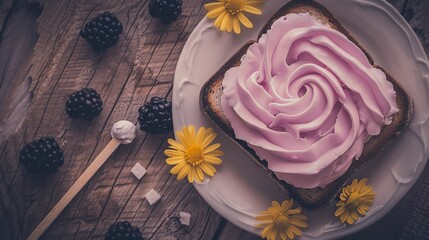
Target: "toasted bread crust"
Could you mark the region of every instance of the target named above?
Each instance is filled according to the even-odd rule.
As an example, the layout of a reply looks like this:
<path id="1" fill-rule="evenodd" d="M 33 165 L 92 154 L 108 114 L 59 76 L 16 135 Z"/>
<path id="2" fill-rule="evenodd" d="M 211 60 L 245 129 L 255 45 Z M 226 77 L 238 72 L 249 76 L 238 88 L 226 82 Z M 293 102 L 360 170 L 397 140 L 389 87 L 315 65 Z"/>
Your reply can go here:
<path id="1" fill-rule="evenodd" d="M 392 124 L 384 126 L 380 134 L 371 138 L 365 145 L 361 156 L 358 161 L 354 161 L 348 171 L 342 176 L 324 188 L 317 187 L 309 189 L 297 188 L 277 178 L 275 174 L 269 169 L 265 160 L 259 159 L 254 150 L 248 146 L 246 142 L 235 138 L 234 132 L 228 120 L 223 113 L 221 106 L 222 84 L 225 72 L 229 69 L 235 66 L 239 66 L 241 58 L 246 53 L 249 46 L 256 41 L 248 42 L 233 55 L 205 84 L 202 88 L 200 94 L 200 107 L 209 116 L 211 120 L 233 139 L 251 155 L 255 163 L 267 171 L 268 175 L 279 188 L 280 190 L 289 192 L 293 198 L 297 200 L 304 208 L 311 209 L 315 209 L 323 207 L 329 204 L 339 193 L 342 187 L 346 185 L 352 173 L 358 170 L 379 152 L 392 139 L 403 131 L 410 124 L 414 110 L 413 104 L 412 100 L 401 85 L 389 74 L 382 68 L 374 64 L 372 59 L 365 49 L 356 40 L 335 18 L 325 7 L 311 0 L 293 0 L 277 11 L 262 29 L 258 37 L 267 32 L 275 20 L 289 13 L 299 13 L 306 12 L 311 14 L 324 23 L 344 34 L 364 52 L 370 63 L 381 70 L 386 74 L 387 80 L 393 84 L 396 95 L 396 102 L 400 111 L 393 116 Z"/>

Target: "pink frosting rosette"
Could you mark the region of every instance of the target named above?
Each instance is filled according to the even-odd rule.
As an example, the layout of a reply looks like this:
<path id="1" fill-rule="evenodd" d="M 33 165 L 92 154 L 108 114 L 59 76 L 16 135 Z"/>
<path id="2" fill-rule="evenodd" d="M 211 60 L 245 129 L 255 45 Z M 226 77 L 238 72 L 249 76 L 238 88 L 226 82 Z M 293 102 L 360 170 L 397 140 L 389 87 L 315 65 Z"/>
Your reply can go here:
<path id="1" fill-rule="evenodd" d="M 365 143 L 372 135 L 378 135 L 383 125 L 390 124 L 392 115 L 398 111 L 393 86 L 386 78 L 384 73 L 371 65 L 362 50 L 341 33 L 320 22 L 308 14 L 289 14 L 275 21 L 269 31 L 260 38 L 258 42 L 251 45 L 242 60 L 240 66 L 229 69 L 226 73 L 223 82 L 222 108 L 232 127 L 237 138 L 246 141 L 259 157 L 266 160 L 270 169 L 281 179 L 297 187 L 307 188 L 324 187 L 345 173 L 354 159 L 358 159 Z"/>

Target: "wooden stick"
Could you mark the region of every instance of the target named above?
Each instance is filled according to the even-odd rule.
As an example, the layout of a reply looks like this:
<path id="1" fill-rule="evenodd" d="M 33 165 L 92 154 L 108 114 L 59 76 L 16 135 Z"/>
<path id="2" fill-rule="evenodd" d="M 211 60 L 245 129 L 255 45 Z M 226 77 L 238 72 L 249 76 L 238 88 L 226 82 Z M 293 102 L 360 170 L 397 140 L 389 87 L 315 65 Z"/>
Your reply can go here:
<path id="1" fill-rule="evenodd" d="M 113 138 L 83 173 L 66 193 L 41 222 L 27 239 L 28 240 L 35 240 L 39 239 L 42 235 L 52 223 L 58 216 L 77 194 L 86 184 L 93 176 L 97 171 L 106 161 L 109 157 L 116 149 L 120 144 L 120 142 L 114 138 Z"/>

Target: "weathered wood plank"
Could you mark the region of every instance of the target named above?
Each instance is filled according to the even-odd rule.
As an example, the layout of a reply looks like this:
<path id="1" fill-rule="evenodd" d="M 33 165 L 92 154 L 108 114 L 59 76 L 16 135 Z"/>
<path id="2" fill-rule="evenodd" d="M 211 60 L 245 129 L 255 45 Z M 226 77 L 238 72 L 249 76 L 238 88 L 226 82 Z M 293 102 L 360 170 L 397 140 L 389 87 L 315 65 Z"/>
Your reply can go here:
<path id="1" fill-rule="evenodd" d="M 17 5 L 18 1 L 19 0 L 2 0 L 0 3 L 0 41 L 1 41 L 3 34 L 3 30 L 5 26 L 7 23 L 8 18 L 9 18 L 13 11 L 13 8 Z"/>
<path id="2" fill-rule="evenodd" d="M 36 20 L 41 11 L 38 5 L 34 4 L 32 5 L 21 3 L 13 7 L 7 17 L 7 24 L 4 29 L 0 30 L 0 35 L 7 36 L 2 40 L 0 40 L 0 102 L 3 102 L 0 106 L 0 142 L 1 142 L 16 132 L 25 117 L 25 113 L 28 109 L 30 104 L 31 98 L 27 92 L 31 83 L 31 78 L 23 79 L 22 82 L 15 80 L 19 72 L 20 66 L 24 65 L 26 60 L 31 53 L 34 46 L 37 40 L 37 25 Z"/>

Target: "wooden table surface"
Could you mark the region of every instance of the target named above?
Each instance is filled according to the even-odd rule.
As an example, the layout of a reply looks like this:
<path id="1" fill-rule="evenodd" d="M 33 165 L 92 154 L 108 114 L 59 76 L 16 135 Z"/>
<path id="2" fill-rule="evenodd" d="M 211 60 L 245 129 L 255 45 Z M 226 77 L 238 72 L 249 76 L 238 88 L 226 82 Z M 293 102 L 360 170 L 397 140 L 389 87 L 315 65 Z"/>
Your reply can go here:
<path id="1" fill-rule="evenodd" d="M 153 96 L 171 97 L 174 72 L 179 55 L 189 35 L 205 14 L 204 1 L 184 0 L 183 11 L 178 21 L 166 26 L 148 16 L 148 0 L 129 0 L 125 1 L 107 0 L 0 0 L 0 239 L 5 240 L 26 238 L 108 142 L 110 138 L 109 129 L 115 121 L 128 118 L 136 123 L 138 107 Z M 260 239 L 258 237 L 241 230 L 228 222 L 207 205 L 192 186 L 184 181 L 178 182 L 169 172 L 170 167 L 166 165 L 163 150 L 167 147 L 166 140 L 174 134 L 150 135 L 139 131 L 134 143 L 119 148 L 44 234 L 43 239 L 102 239 L 109 226 L 117 220 L 127 220 L 141 229 L 145 239 Z M 364 230 L 344 239 L 429 239 L 429 167 L 425 167 L 423 174 L 412 189 L 394 209 L 378 222 Z M 57 173 L 42 178 L 28 175 L 19 163 L 19 151 L 24 144 L 46 135 L 54 136 L 59 142 L 65 154 L 65 163 Z M 110 11 L 116 14 L 124 26 L 124 31 L 115 47 L 101 53 L 95 53 L 78 34 L 84 23 L 104 11 Z M 65 113 L 64 105 L 66 97 L 71 93 L 86 86 L 98 89 L 104 102 L 104 109 L 101 115 L 91 122 L 70 119 Z M 429 0 L 389 0 L 415 30 L 427 52 L 429 51 Z M 149 206 L 142 196 L 152 188 L 161 193 L 163 199 L 155 206 Z M 130 174 L 131 167 L 138 162 L 148 169 L 148 174 L 139 181 Z M 192 213 L 191 227 L 180 226 L 178 215 L 181 210 Z"/>

